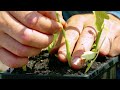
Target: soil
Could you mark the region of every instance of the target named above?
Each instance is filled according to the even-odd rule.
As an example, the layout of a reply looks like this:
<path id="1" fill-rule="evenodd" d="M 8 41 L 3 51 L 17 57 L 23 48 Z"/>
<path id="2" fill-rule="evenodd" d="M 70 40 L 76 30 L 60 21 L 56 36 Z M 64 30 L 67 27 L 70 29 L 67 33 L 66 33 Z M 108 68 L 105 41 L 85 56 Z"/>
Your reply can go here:
<path id="1" fill-rule="evenodd" d="M 27 65 L 26 66 L 27 70 L 25 71 L 24 72 L 22 68 L 18 68 L 14 69 L 11 73 L 16 73 L 21 74 L 25 73 L 24 74 L 30 73 L 29 74 L 31 73 L 33 74 L 46 75 L 80 75 L 84 74 L 86 67 L 82 69 L 78 70 L 74 70 L 69 67 L 68 63 L 64 63 L 60 62 L 56 56 L 50 56 L 47 50 L 43 50 L 45 51 L 42 51 L 39 55 L 32 57 L 29 58 L 29 61 Z M 98 67 L 105 62 L 106 62 L 107 59 L 104 57 L 99 58 L 98 56 L 98 59 L 94 62 L 92 66 L 88 72 L 88 74 L 94 70 Z M 8 71 L 9 73 L 9 70 Z"/>

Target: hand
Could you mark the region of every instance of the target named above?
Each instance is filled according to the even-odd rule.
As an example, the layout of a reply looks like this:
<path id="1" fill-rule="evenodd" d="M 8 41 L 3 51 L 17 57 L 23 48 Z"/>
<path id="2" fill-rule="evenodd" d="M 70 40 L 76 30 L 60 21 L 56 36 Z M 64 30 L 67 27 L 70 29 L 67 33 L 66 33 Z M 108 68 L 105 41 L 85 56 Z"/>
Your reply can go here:
<path id="1" fill-rule="evenodd" d="M 70 51 L 72 54 L 71 67 L 75 69 L 79 69 L 84 67 L 85 65 L 85 60 L 81 59 L 81 56 L 84 52 L 92 50 L 91 49 L 93 44 L 96 39 L 97 35 L 97 33 L 95 29 L 94 22 L 95 18 L 94 18 L 93 14 L 81 14 L 79 15 L 75 15 L 71 17 L 68 21 L 68 26 L 66 28 L 66 35 L 68 40 L 70 44 Z M 105 56 L 112 56 L 112 57 L 120 54 L 120 48 L 119 44 L 120 40 L 120 20 L 114 16 L 109 14 L 110 18 L 109 20 L 105 20 L 105 27 L 109 28 L 107 29 L 109 30 L 104 29 L 102 33 L 102 35 L 100 39 L 99 48 L 101 44 L 104 38 L 106 38 L 105 39 L 100 49 L 100 55 Z M 63 37 L 58 51 L 58 56 L 59 60 L 63 62 L 67 62 L 66 55 L 66 50 L 65 41 Z"/>
<path id="2" fill-rule="evenodd" d="M 14 68 L 21 67 L 26 64 L 27 64 L 28 60 L 28 57 L 36 55 L 40 53 L 41 49 L 45 48 L 52 42 L 53 38 L 53 34 L 57 32 L 61 31 L 61 29 L 65 24 L 65 22 L 62 17 L 61 12 L 59 12 L 59 14 L 61 17 L 62 24 L 58 23 L 55 15 L 55 11 L 1 11 L 0 14 L 0 58 L 1 62 L 10 67 Z"/>

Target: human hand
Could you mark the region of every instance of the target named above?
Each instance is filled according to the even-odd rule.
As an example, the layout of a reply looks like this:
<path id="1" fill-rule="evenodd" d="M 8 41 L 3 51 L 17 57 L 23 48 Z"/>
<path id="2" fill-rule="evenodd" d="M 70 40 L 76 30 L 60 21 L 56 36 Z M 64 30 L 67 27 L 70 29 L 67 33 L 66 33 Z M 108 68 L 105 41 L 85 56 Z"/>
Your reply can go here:
<path id="1" fill-rule="evenodd" d="M 97 37 L 97 33 L 95 29 L 94 23 L 95 17 L 94 18 L 93 14 L 82 14 L 80 15 L 75 15 L 71 17 L 68 21 L 68 26 L 66 28 L 66 35 L 70 45 L 70 51 L 72 54 L 71 67 L 75 69 L 79 69 L 84 67 L 85 65 L 85 60 L 82 59 L 81 56 L 84 52 L 89 51 L 92 49 L 92 46 Z M 109 30 L 104 29 L 102 33 L 98 47 L 100 47 L 101 46 L 100 51 L 100 55 L 105 56 L 112 56 L 112 57 L 120 54 L 120 49 L 119 45 L 120 39 L 120 23 L 119 19 L 112 15 L 109 15 L 110 19 L 109 20 L 105 20 L 105 27 L 109 28 L 107 29 Z M 63 62 L 67 62 L 66 53 L 66 47 L 64 38 L 63 37 L 58 51 L 58 56 L 59 60 Z M 103 39 L 105 38 L 105 40 Z M 100 45 L 102 44 L 102 46 Z M 104 43 L 103 41 L 104 40 Z"/>
<path id="2" fill-rule="evenodd" d="M 14 68 L 21 67 L 26 64 L 27 64 L 28 60 L 28 57 L 36 55 L 40 53 L 41 49 L 45 48 L 52 42 L 53 38 L 53 34 L 62 30 L 60 29 L 65 25 L 65 21 L 63 20 L 61 12 L 59 12 L 60 14 L 62 24 L 58 23 L 55 15 L 55 11 L 1 11 L 0 14 L 0 58 L 1 62 L 10 67 Z"/>

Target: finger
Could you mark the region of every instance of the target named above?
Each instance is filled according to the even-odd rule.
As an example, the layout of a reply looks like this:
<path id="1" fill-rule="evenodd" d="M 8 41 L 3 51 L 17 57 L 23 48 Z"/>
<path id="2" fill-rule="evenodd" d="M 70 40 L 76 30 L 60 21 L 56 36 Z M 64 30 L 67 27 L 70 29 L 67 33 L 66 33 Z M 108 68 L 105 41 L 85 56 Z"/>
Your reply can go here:
<path id="1" fill-rule="evenodd" d="M 0 61 L 0 71 L 4 71 L 3 72 L 9 69 L 9 67 L 4 64 Z"/>
<path id="2" fill-rule="evenodd" d="M 54 11 L 38 11 L 38 12 L 47 17 L 56 21 L 57 21 L 56 12 Z"/>
<path id="3" fill-rule="evenodd" d="M 120 45 L 119 44 L 120 40 L 120 36 L 116 36 L 116 37 L 113 42 L 114 43 L 110 43 L 112 44 L 109 52 L 108 56 L 113 56 L 111 57 L 116 56 L 120 54 Z"/>
<path id="4" fill-rule="evenodd" d="M 111 45 L 109 44 L 111 44 L 111 40 L 109 38 L 107 32 L 106 34 L 106 30 L 103 30 L 101 34 L 100 39 L 98 45 L 98 49 L 100 50 L 99 53 L 101 56 L 105 56 L 108 55 L 108 54 L 110 50 Z"/>
<path id="5" fill-rule="evenodd" d="M 3 34 L 0 34 L 0 41 L 1 47 L 5 48 L 6 49 L 12 53 L 18 56 L 24 57 L 33 56 L 34 56 L 40 53 L 40 49 L 27 46 L 21 44 L 6 34 L 5 33 L 1 33 Z"/>
<path id="6" fill-rule="evenodd" d="M 66 28 L 66 36 L 70 46 L 70 51 L 72 54 L 72 52 L 77 41 L 79 37 L 79 35 L 81 32 L 83 28 L 83 22 L 80 18 L 79 16 L 75 16 L 71 17 L 68 21 L 68 26 Z M 58 59 L 59 57 L 60 61 L 65 62 L 67 62 L 66 54 L 67 56 L 66 51 L 66 46 L 65 42 L 64 37 L 63 37 L 60 47 L 58 51 Z"/>
<path id="7" fill-rule="evenodd" d="M 11 17 L 8 13 L 4 12 L 2 14 L 4 15 L 2 17 L 3 21 L 7 21 L 3 23 L 3 26 L 5 26 L 5 27 L 1 27 L 1 30 L 6 33 L 13 38 L 22 44 L 25 45 L 38 48 L 41 49 L 46 47 L 51 43 L 53 39 L 53 35 L 49 35 L 41 33 L 35 30 L 30 29 L 28 28 L 16 21 L 12 18 Z"/>
<path id="8" fill-rule="evenodd" d="M 66 28 L 67 24 L 65 20 L 63 18 L 62 12 L 60 11 L 56 11 L 58 14 L 60 22 L 63 26 L 63 28 Z M 58 20 L 57 19 L 57 21 L 58 21 Z"/>
<path id="9" fill-rule="evenodd" d="M 28 27 L 32 28 L 33 29 L 38 30 L 38 31 L 43 33 L 50 34 L 57 33 L 55 32 L 61 31 L 62 27 L 63 27 L 60 23 L 56 22 L 56 21 L 44 16 L 36 11 L 10 11 L 10 14 L 13 16 L 19 21 Z"/>
<path id="10" fill-rule="evenodd" d="M 25 58 L 19 57 L 11 53 L 3 48 L 0 48 L 0 58 L 1 62 L 9 67 L 14 68 L 16 68 L 21 67 L 27 64 L 28 62 L 28 58 Z"/>
<path id="11" fill-rule="evenodd" d="M 66 31 L 66 36 L 70 46 L 70 52 L 71 54 L 77 41 L 79 36 L 79 34 L 76 30 L 72 30 L 72 28 L 70 31 L 70 29 Z M 67 56 L 66 49 L 66 44 L 64 38 L 63 38 L 59 49 L 58 52 L 58 59 L 59 57 L 60 61 L 65 62 L 67 62 L 66 54 Z"/>
<path id="12" fill-rule="evenodd" d="M 90 51 L 95 40 L 96 34 L 96 30 L 95 32 L 94 28 L 90 27 L 86 27 L 81 34 L 78 41 L 77 42 L 77 43 L 72 55 L 71 66 L 71 67 L 75 69 L 79 69 L 85 66 L 85 60 L 81 59 L 81 56 L 84 52 L 89 51 Z"/>
<path id="13" fill-rule="evenodd" d="M 58 21 L 58 19 L 56 13 L 57 13 L 61 23 L 62 23 L 63 27 L 67 26 L 66 25 L 66 23 L 64 19 L 63 20 L 62 12 L 60 11 L 38 11 L 38 12 L 47 17 L 56 21 Z"/>
<path id="14" fill-rule="evenodd" d="M 100 39 L 104 37 L 105 37 L 105 41 L 104 41 L 100 51 L 101 51 L 100 54 L 104 56 L 107 56 L 105 55 L 110 56 L 114 56 L 119 55 L 120 48 L 119 47 L 119 41 L 120 37 L 119 39 L 120 32 L 119 34 L 120 27 L 118 23 L 119 22 L 115 22 L 118 20 L 115 19 L 115 21 L 113 20 L 114 21 L 109 20 L 105 20 L 104 24 L 105 22 L 105 27 L 110 28 L 107 30 L 103 30 L 102 35 Z M 115 18 L 111 18 L 113 19 Z M 109 33 L 108 31 L 109 29 Z"/>

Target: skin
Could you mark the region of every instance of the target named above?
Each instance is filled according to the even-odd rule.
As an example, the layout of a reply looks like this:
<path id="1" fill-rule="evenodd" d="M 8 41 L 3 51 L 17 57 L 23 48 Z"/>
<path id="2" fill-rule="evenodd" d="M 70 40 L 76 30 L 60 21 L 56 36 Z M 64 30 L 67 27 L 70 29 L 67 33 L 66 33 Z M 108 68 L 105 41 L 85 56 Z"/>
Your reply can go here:
<path id="1" fill-rule="evenodd" d="M 81 56 L 84 52 L 92 50 L 91 49 L 93 44 L 96 39 L 97 35 L 97 33 L 95 29 L 94 22 L 95 18 L 94 18 L 93 14 L 79 14 L 71 17 L 70 18 L 67 22 L 68 25 L 67 26 L 65 29 L 66 31 L 66 35 L 68 40 L 70 44 L 70 50 L 72 58 L 71 63 L 71 67 L 74 69 L 80 69 L 84 67 L 85 65 L 85 60 L 82 59 Z M 99 47 L 101 46 L 100 50 L 100 55 L 103 56 L 108 56 L 112 57 L 116 56 L 120 54 L 120 48 L 119 44 L 120 40 L 120 20 L 116 17 L 112 15 L 109 15 L 110 19 L 109 20 L 105 20 L 105 27 L 109 28 L 107 29 L 109 30 L 103 29 L 103 30 L 101 38 L 100 37 Z M 62 40 L 57 42 L 59 43 L 53 50 L 54 53 L 58 48 L 58 57 L 60 61 L 65 63 L 67 62 L 66 55 L 66 50 L 65 41 L 63 37 Z M 104 43 L 103 41 L 104 37 L 105 38 Z M 101 44 L 102 42 L 103 42 L 102 47 Z"/>
<path id="2" fill-rule="evenodd" d="M 28 60 L 28 57 L 36 55 L 44 48 L 46 47 L 52 42 L 54 33 L 61 31 L 61 28 L 66 26 L 66 24 L 64 20 L 63 19 L 62 14 L 60 11 L 59 13 L 61 24 L 57 22 L 56 16 L 54 11 L 1 11 L 0 14 L 0 28 L 1 26 L 0 33 L 0 59 L 3 64 L 13 68 L 21 67 L 26 64 L 27 64 Z M 79 69 L 85 66 L 85 61 L 81 59 L 81 55 L 85 52 L 91 50 L 93 44 L 96 39 L 97 35 L 94 24 L 94 18 L 92 14 L 78 14 L 80 15 L 75 15 L 70 18 L 67 22 L 67 27 L 65 28 L 66 32 L 67 38 L 70 44 L 70 50 L 72 57 L 71 63 L 71 67 L 75 69 Z M 110 20 L 105 20 L 105 26 L 108 28 L 109 32 L 107 30 L 103 30 L 99 45 L 100 46 L 105 36 L 107 36 L 106 37 L 100 49 L 100 55 L 105 56 L 112 56 L 110 57 L 116 56 L 120 54 L 120 49 L 119 45 L 120 39 L 120 23 L 119 19 L 112 15 L 108 15 L 110 16 Z M 67 62 L 66 55 L 66 48 L 64 38 L 63 39 L 60 33 L 59 41 L 57 42 L 55 47 L 51 53 L 58 52 L 58 56 L 59 60 L 65 63 Z"/>
<path id="3" fill-rule="evenodd" d="M 45 48 L 52 42 L 53 38 L 53 34 L 57 32 L 61 31 L 61 29 L 66 24 L 62 17 L 62 13 L 60 11 L 58 12 L 61 20 L 61 23 L 58 23 L 55 15 L 55 11 L 1 11 L 0 14 L 0 59 L 2 63 L 12 68 L 16 68 L 21 67 L 26 64 L 27 64 L 28 60 L 28 57 L 36 55 L 40 53 L 41 49 Z"/>

